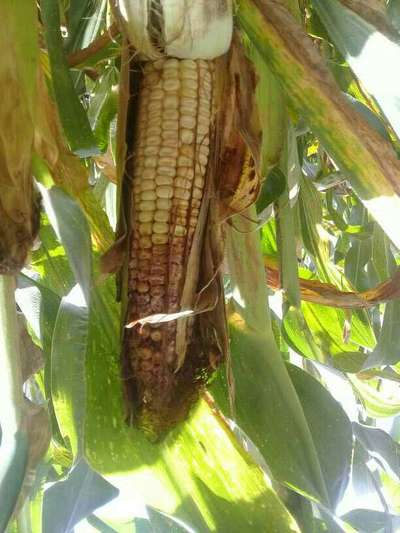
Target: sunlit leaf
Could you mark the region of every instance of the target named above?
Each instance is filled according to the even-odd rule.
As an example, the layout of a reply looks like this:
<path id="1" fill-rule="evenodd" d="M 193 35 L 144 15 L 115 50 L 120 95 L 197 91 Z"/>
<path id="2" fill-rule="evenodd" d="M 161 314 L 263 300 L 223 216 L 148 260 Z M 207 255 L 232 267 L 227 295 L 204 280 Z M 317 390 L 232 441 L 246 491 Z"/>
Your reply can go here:
<path id="1" fill-rule="evenodd" d="M 240 0 L 238 4 L 237 18 L 241 28 L 245 31 L 268 65 L 283 83 L 291 103 L 307 120 L 314 131 L 319 135 L 327 150 L 341 168 L 351 180 L 351 184 L 366 206 L 394 243 L 400 247 L 400 233 L 392 222 L 400 206 L 400 186 L 398 178 L 400 166 L 395 153 L 390 144 L 381 137 L 346 101 L 315 48 L 302 29 L 281 3 Z"/>
<path id="2" fill-rule="evenodd" d="M 66 58 L 64 54 L 60 25 L 59 4 L 50 0 L 43 0 L 41 3 L 41 11 L 45 28 L 45 35 L 47 43 L 51 67 L 53 87 L 59 111 L 61 121 L 67 138 L 72 151 L 82 157 L 86 157 L 99 153 L 93 133 L 91 129 L 84 109 L 77 96 L 69 70 Z"/>
<path id="3" fill-rule="evenodd" d="M 384 34 L 370 21 L 364 19 L 358 14 L 344 6 L 337 0 L 312 0 L 321 19 L 325 25 L 335 44 L 345 57 L 351 67 L 366 89 L 376 100 L 390 122 L 397 135 L 400 136 L 400 104 L 397 89 L 397 71 L 392 67 L 400 61 L 400 42 Z M 383 56 L 386 61 L 381 61 Z"/>
<path id="4" fill-rule="evenodd" d="M 388 464 L 393 473 L 400 479 L 400 445 L 388 434 L 384 431 L 380 429 L 356 423 L 353 423 L 354 432 L 356 436 L 362 444 L 373 456 L 377 456 Z"/>

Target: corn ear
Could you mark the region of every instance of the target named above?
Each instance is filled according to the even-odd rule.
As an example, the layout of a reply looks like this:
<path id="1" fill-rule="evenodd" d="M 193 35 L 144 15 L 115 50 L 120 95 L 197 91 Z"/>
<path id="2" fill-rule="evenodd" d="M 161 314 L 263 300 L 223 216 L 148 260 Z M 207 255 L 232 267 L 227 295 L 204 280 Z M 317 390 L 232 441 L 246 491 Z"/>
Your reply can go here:
<path id="1" fill-rule="evenodd" d="M 124 171 L 121 187 L 121 212 L 117 242 L 105 261 L 119 266 L 123 248 L 127 249 L 120 274 L 120 293 L 123 304 L 123 337 L 122 362 L 128 418 L 144 430 L 150 439 L 156 440 L 172 426 L 185 418 L 203 386 L 219 362 L 225 358 L 227 350 L 226 321 L 220 268 L 223 255 L 223 240 L 221 236 L 216 185 L 220 160 L 217 103 L 222 101 L 227 61 L 219 57 L 229 49 L 232 32 L 232 4 L 230 0 L 177 2 L 169 0 L 122 0 L 115 11 L 130 44 L 136 48 L 131 66 L 128 112 L 119 112 L 119 124 L 124 130 L 124 140 L 120 135 L 119 154 L 124 157 Z M 121 88 L 121 108 L 126 109 L 126 87 Z"/>
<path id="2" fill-rule="evenodd" d="M 210 153 L 215 122 L 214 89 L 215 66 L 213 61 L 166 58 L 144 64 L 137 105 L 137 118 L 131 163 L 127 168 L 131 179 L 128 228 L 130 228 L 126 286 L 128 294 L 125 323 L 133 326 L 124 332 L 123 362 L 126 393 L 132 416 L 151 438 L 156 438 L 174 424 L 185 417 L 198 395 L 199 388 L 206 380 L 219 360 L 224 357 L 224 321 L 216 319 L 212 326 L 206 313 L 197 315 L 198 310 L 215 310 L 216 302 L 223 302 L 217 262 L 222 258 L 213 261 L 211 249 L 205 250 L 206 232 L 217 232 L 217 225 L 209 227 L 210 190 L 212 178 Z M 208 285 L 208 301 L 200 302 L 198 293 Z"/>
<path id="3" fill-rule="evenodd" d="M 23 266 L 38 229 L 39 219 L 38 198 L 34 191 L 31 170 L 31 163 L 34 132 L 36 89 L 36 74 L 38 46 L 36 2 L 24 0 L 20 2 L 2 2 L 0 8 L 1 19 L 5 24 L 0 36 L 0 82 L 2 89 L 2 101 L 0 109 L 0 274 L 16 274 Z"/>

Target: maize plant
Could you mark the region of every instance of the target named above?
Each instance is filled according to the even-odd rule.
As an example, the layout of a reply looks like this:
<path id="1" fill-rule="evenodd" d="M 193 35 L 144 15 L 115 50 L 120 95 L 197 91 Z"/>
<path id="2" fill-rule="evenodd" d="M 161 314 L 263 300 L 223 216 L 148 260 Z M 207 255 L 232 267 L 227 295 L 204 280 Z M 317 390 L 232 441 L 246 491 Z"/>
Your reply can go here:
<path id="1" fill-rule="evenodd" d="M 5 28 L 1 35 L 0 178 L 0 530 L 9 533 L 125 530 L 307 533 L 321 531 L 378 533 L 399 530 L 399 399 L 400 233 L 397 221 L 400 207 L 399 0 L 21 0 L 0 5 Z M 41 195 L 41 227 L 34 248 L 39 216 L 36 185 Z"/>

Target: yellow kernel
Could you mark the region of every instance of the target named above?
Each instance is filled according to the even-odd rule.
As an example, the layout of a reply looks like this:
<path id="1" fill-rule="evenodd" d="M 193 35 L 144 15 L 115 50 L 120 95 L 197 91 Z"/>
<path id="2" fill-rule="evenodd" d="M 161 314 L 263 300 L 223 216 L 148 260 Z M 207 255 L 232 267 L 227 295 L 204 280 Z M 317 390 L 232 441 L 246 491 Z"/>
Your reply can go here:
<path id="1" fill-rule="evenodd" d="M 175 159 L 173 160 L 176 160 L 178 156 L 178 152 L 177 148 L 167 147 L 162 147 L 159 152 L 160 157 L 171 157 Z"/>
<path id="2" fill-rule="evenodd" d="M 207 165 L 208 161 L 208 156 L 204 154 L 200 153 L 199 153 L 198 157 L 198 161 L 203 165 Z"/>
<path id="3" fill-rule="evenodd" d="M 160 113 L 163 106 L 163 101 L 161 100 L 153 100 L 155 101 L 150 101 L 148 107 L 147 112 L 147 116 L 145 116 L 145 120 L 146 119 L 148 118 L 146 117 L 153 113 Z"/>
<path id="4" fill-rule="evenodd" d="M 160 166 L 173 167 L 175 168 L 176 162 L 176 158 L 166 157 L 161 157 L 159 160 L 159 164 Z"/>
<path id="5" fill-rule="evenodd" d="M 169 186 L 161 186 L 157 188 L 157 194 L 158 198 L 161 198 L 168 199 L 173 197 L 173 188 Z"/>
<path id="6" fill-rule="evenodd" d="M 174 120 L 165 120 L 164 122 L 163 120 L 162 126 L 164 131 L 171 131 L 178 130 L 179 126 L 178 122 Z"/>
<path id="7" fill-rule="evenodd" d="M 182 128 L 180 132 L 180 137 L 182 142 L 185 143 L 190 144 L 194 142 L 194 132 L 190 129 Z"/>
<path id="8" fill-rule="evenodd" d="M 192 160 L 194 156 L 194 146 L 192 145 L 183 145 L 180 147 L 179 154 L 179 155 L 186 156 L 190 158 Z"/>
<path id="9" fill-rule="evenodd" d="M 195 99 L 196 97 L 197 99 L 197 89 L 194 89 L 186 87 L 182 87 L 181 90 L 181 96 Z M 193 81 L 191 80 L 182 80 L 185 81 Z M 194 83 L 197 85 L 197 84 L 195 81 Z"/>
<path id="10" fill-rule="evenodd" d="M 175 120 L 175 121 L 179 119 L 179 114 L 178 110 L 172 109 L 167 109 L 163 111 L 163 120 Z"/>
<path id="11" fill-rule="evenodd" d="M 160 79 L 160 74 L 154 70 L 146 72 L 145 81 L 151 84 L 156 84 Z"/>
<path id="12" fill-rule="evenodd" d="M 197 127 L 197 134 L 200 135 L 205 135 L 209 133 L 209 124 L 207 125 L 199 123 Z"/>
<path id="13" fill-rule="evenodd" d="M 140 201 L 139 208 L 140 212 L 147 211 L 151 211 L 155 210 L 156 204 L 155 206 L 155 201 L 144 201 Z M 153 199 L 155 200 L 155 198 Z"/>
<path id="14" fill-rule="evenodd" d="M 193 198 L 197 199 L 201 199 L 203 195 L 203 193 L 202 189 L 195 187 L 194 186 L 192 193 Z"/>
<path id="15" fill-rule="evenodd" d="M 144 154 L 147 156 L 155 156 L 157 155 L 159 151 L 159 147 L 157 146 L 147 146 L 144 150 Z"/>
<path id="16" fill-rule="evenodd" d="M 165 176 L 174 177 L 176 173 L 176 169 L 175 167 L 161 166 L 158 169 L 158 175 L 163 176 Z"/>
<path id="17" fill-rule="evenodd" d="M 191 187 L 191 183 L 190 181 L 185 179 L 186 178 L 177 177 L 174 181 L 175 188 L 176 187 L 180 187 L 184 189 L 190 189 Z"/>
<path id="18" fill-rule="evenodd" d="M 163 68 L 165 69 L 176 68 L 176 70 L 179 66 L 179 62 L 177 59 L 173 58 L 169 58 L 165 60 L 161 60 L 163 61 Z"/>
<path id="19" fill-rule="evenodd" d="M 177 165 L 181 167 L 189 167 L 193 162 L 194 156 L 192 157 L 188 157 L 184 155 L 179 155 L 178 159 L 177 160 Z"/>
<path id="20" fill-rule="evenodd" d="M 172 185 L 173 183 L 173 177 L 164 175 L 160 175 L 158 176 L 157 176 L 155 181 L 157 186 L 164 185 Z"/>
<path id="21" fill-rule="evenodd" d="M 164 96 L 163 103 L 165 109 L 177 109 L 179 104 L 179 99 L 177 95 L 168 95 L 168 94 Z"/>
<path id="22" fill-rule="evenodd" d="M 160 244 L 167 244 L 169 239 L 168 238 L 168 234 L 153 234 L 152 236 L 152 240 L 153 244 L 157 245 Z"/>
<path id="23" fill-rule="evenodd" d="M 176 225 L 174 229 L 174 235 L 176 236 L 183 237 L 186 235 L 187 231 L 186 227 L 180 225 Z"/>
<path id="24" fill-rule="evenodd" d="M 141 192 L 141 200 L 150 201 L 156 200 L 156 195 L 154 190 L 146 190 Z"/>
<path id="25" fill-rule="evenodd" d="M 181 116 L 184 116 L 197 117 L 197 111 L 196 106 L 192 103 L 188 103 L 186 104 L 182 103 L 180 107 L 180 112 Z"/>
<path id="26" fill-rule="evenodd" d="M 178 131 L 174 130 L 174 131 L 169 130 L 165 130 L 162 132 L 163 144 L 165 146 L 177 147 L 179 138 L 178 135 Z"/>
<path id="27" fill-rule="evenodd" d="M 147 128 L 146 133 L 147 137 L 150 137 L 155 136 L 160 137 L 161 135 L 161 130 L 162 132 L 160 125 L 156 125 L 158 126 L 154 126 Z"/>
<path id="28" fill-rule="evenodd" d="M 181 83 L 182 84 L 182 88 L 186 88 L 194 90 L 195 90 L 197 94 L 197 88 L 198 86 L 197 81 L 196 81 L 192 79 L 183 79 Z"/>
<path id="29" fill-rule="evenodd" d="M 151 235 L 152 233 L 152 225 L 150 222 L 146 222 L 139 225 L 139 233 L 142 235 Z"/>
<path id="30" fill-rule="evenodd" d="M 158 198 L 156 202 L 157 209 L 162 210 L 170 211 L 172 204 L 171 199 L 165 198 Z"/>
<path id="31" fill-rule="evenodd" d="M 164 95 L 163 89 L 160 87 L 153 87 L 149 94 L 150 102 L 156 101 L 158 100 L 162 100 L 162 99 Z"/>
<path id="32" fill-rule="evenodd" d="M 150 158 L 146 158 L 144 162 L 144 166 L 147 168 L 155 168 L 157 165 L 157 159 L 154 157 L 148 157 Z"/>
<path id="33" fill-rule="evenodd" d="M 153 219 L 153 212 L 149 211 L 142 211 L 144 212 L 139 212 L 138 217 L 139 221 L 142 222 L 151 222 Z"/>
<path id="34" fill-rule="evenodd" d="M 169 229 L 169 225 L 163 222 L 155 222 L 153 225 L 153 232 L 157 234 L 163 234 L 168 233 Z"/>
<path id="35" fill-rule="evenodd" d="M 170 79 L 164 79 L 163 85 L 163 89 L 166 91 L 178 91 L 180 87 L 180 83 L 178 78 L 171 77 Z"/>
<path id="36" fill-rule="evenodd" d="M 181 127 L 185 128 L 194 129 L 196 125 L 196 118 L 192 116 L 184 115 L 180 118 L 180 123 Z"/>
<path id="37" fill-rule="evenodd" d="M 142 177 L 143 179 L 154 180 L 155 176 L 156 176 L 156 172 L 154 168 L 145 168 L 142 173 Z"/>
<path id="38" fill-rule="evenodd" d="M 177 171 L 177 175 L 181 177 L 185 178 L 189 180 L 192 180 L 194 176 L 194 171 L 192 167 L 193 166 L 178 166 Z"/>
<path id="39" fill-rule="evenodd" d="M 154 215 L 154 220 L 160 222 L 168 222 L 169 220 L 169 211 L 165 210 L 157 210 Z"/>
<path id="40" fill-rule="evenodd" d="M 152 190 L 156 187 L 155 186 L 154 180 L 147 179 L 143 179 L 140 185 L 141 185 L 141 191 L 147 191 Z"/>
<path id="41" fill-rule="evenodd" d="M 183 200 L 189 200 L 191 195 L 189 190 L 178 187 L 176 187 L 174 193 L 174 197 Z"/>
<path id="42" fill-rule="evenodd" d="M 161 137 L 159 136 L 154 136 L 156 135 L 147 137 L 146 142 L 146 146 L 159 146 L 161 143 Z"/>

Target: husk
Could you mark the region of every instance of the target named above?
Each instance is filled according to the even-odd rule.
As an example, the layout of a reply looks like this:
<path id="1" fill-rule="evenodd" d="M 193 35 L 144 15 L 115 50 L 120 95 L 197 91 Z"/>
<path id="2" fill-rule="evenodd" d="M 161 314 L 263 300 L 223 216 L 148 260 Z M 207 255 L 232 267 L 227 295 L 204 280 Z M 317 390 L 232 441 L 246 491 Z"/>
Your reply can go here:
<path id="1" fill-rule="evenodd" d="M 114 1 L 115 11 L 124 31 L 130 42 L 140 54 L 142 59 L 156 59 L 166 55 L 180 58 L 199 59 L 213 59 L 222 55 L 228 51 L 231 40 L 233 23 L 232 0 L 178 0 L 122 0 Z"/>

